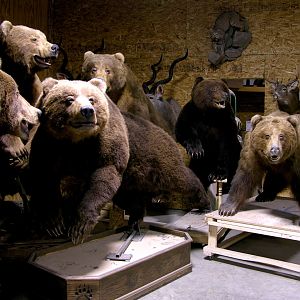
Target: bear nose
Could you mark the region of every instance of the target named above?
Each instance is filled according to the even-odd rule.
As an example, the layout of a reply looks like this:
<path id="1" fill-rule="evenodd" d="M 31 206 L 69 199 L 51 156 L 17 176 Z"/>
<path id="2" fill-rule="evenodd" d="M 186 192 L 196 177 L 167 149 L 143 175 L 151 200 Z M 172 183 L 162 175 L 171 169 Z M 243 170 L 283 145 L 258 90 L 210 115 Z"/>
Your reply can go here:
<path id="1" fill-rule="evenodd" d="M 94 112 L 94 108 L 90 106 L 83 106 L 80 111 L 83 116 L 87 118 L 91 118 L 89 117 L 93 116 Z"/>
<path id="2" fill-rule="evenodd" d="M 56 44 L 54 44 L 51 46 L 51 50 L 53 54 L 56 54 L 58 52 L 59 48 L 60 47 Z"/>
<path id="3" fill-rule="evenodd" d="M 274 147 L 271 148 L 270 153 L 272 157 L 277 157 L 279 155 L 280 149 L 279 148 L 274 146 Z"/>

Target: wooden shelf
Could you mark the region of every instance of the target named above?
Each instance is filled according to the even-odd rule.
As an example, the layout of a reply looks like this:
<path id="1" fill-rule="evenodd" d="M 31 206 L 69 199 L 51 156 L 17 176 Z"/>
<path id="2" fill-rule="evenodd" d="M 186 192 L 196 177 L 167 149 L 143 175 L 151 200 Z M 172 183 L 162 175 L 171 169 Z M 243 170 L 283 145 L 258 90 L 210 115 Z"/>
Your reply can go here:
<path id="1" fill-rule="evenodd" d="M 258 93 L 259 92 L 264 93 L 265 91 L 265 87 L 248 86 L 247 86 L 244 86 L 240 88 L 239 87 L 238 92 L 254 92 Z"/>

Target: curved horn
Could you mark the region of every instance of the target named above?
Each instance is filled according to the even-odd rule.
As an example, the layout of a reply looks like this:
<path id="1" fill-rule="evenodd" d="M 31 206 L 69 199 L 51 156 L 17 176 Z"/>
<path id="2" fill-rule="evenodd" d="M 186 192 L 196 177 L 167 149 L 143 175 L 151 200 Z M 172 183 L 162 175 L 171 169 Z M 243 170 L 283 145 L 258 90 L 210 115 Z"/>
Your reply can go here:
<path id="1" fill-rule="evenodd" d="M 149 90 L 149 85 L 153 84 L 156 78 L 157 74 L 160 69 L 159 63 L 160 64 L 161 62 L 163 57 L 162 53 L 159 60 L 157 63 L 151 65 L 152 73 L 152 77 L 147 81 L 142 84 L 143 89 L 146 94 L 149 93 L 150 89 Z"/>
<path id="2" fill-rule="evenodd" d="M 150 90 L 150 93 L 154 93 L 158 85 L 163 84 L 165 84 L 171 81 L 173 77 L 173 75 L 174 69 L 177 63 L 187 58 L 188 54 L 188 50 L 187 48 L 185 55 L 174 60 L 170 66 L 169 73 L 169 74 L 168 78 L 161 80 L 153 84 Z"/>
<path id="3" fill-rule="evenodd" d="M 97 48 L 92 52 L 95 53 L 99 53 L 103 51 L 103 49 L 104 51 L 106 47 L 105 42 L 103 37 L 101 43 L 101 44 L 99 48 Z"/>
<path id="4" fill-rule="evenodd" d="M 57 73 L 61 78 L 62 79 L 67 79 L 72 80 L 74 79 L 73 76 L 70 71 L 66 68 L 68 64 L 68 57 L 66 51 L 61 47 L 62 41 L 62 36 L 61 38 L 58 45 L 59 45 L 59 52 L 61 52 L 63 56 L 63 60 L 61 65 L 58 70 L 58 73 Z"/>

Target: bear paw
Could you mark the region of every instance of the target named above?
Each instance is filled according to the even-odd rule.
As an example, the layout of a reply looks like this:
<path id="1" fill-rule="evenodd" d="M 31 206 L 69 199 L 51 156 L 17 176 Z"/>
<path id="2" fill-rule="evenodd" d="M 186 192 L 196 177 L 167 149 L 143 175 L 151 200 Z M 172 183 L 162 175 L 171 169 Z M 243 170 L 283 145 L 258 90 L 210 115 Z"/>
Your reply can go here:
<path id="1" fill-rule="evenodd" d="M 64 220 L 61 214 L 60 213 L 57 217 L 49 219 L 49 220 L 45 222 L 42 226 L 51 238 L 52 237 L 56 238 L 61 236 L 65 234 L 66 232 L 66 227 L 64 223 Z"/>
<path id="2" fill-rule="evenodd" d="M 2 135 L 0 138 L 0 147 L 5 154 L 8 158 L 8 163 L 10 167 L 18 169 L 22 169 L 28 165 L 29 154 L 22 141 L 19 137 L 13 135 L 7 134 L 6 135 Z"/>
<path id="3" fill-rule="evenodd" d="M 224 216 L 231 216 L 236 214 L 238 210 L 238 206 L 234 203 L 230 201 L 225 201 L 227 202 L 222 203 L 219 209 L 219 215 Z"/>
<path id="4" fill-rule="evenodd" d="M 95 226 L 97 222 L 97 221 L 92 218 L 86 216 L 82 216 L 75 224 L 75 225 L 71 227 L 68 233 L 69 239 L 70 237 L 74 245 L 77 245 L 84 242 L 84 241 L 91 233 Z"/>
<path id="5" fill-rule="evenodd" d="M 185 145 L 184 145 L 188 155 L 192 157 L 192 158 L 196 158 L 196 159 L 200 158 L 204 156 L 204 150 L 200 141 L 194 141 L 192 142 L 185 142 Z"/>
<path id="6" fill-rule="evenodd" d="M 225 169 L 221 167 L 218 167 L 217 169 L 209 174 L 208 179 L 211 183 L 216 181 L 223 180 L 227 178 L 227 173 Z"/>

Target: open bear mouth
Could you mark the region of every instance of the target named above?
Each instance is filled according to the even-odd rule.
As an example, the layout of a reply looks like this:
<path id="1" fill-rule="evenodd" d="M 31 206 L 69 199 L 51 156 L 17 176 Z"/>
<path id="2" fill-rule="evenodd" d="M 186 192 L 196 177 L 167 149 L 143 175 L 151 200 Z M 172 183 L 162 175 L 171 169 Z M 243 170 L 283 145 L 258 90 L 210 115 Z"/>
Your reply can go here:
<path id="1" fill-rule="evenodd" d="M 269 161 L 272 163 L 276 163 L 280 161 L 281 157 L 277 155 L 270 155 L 269 157 Z"/>
<path id="2" fill-rule="evenodd" d="M 219 108 L 225 108 L 226 101 L 224 99 L 223 101 L 215 102 L 216 106 Z"/>
<path id="3" fill-rule="evenodd" d="M 51 61 L 52 63 L 51 57 L 43 57 L 36 55 L 35 54 L 34 59 L 36 64 L 41 68 L 49 68 L 51 65 Z"/>

